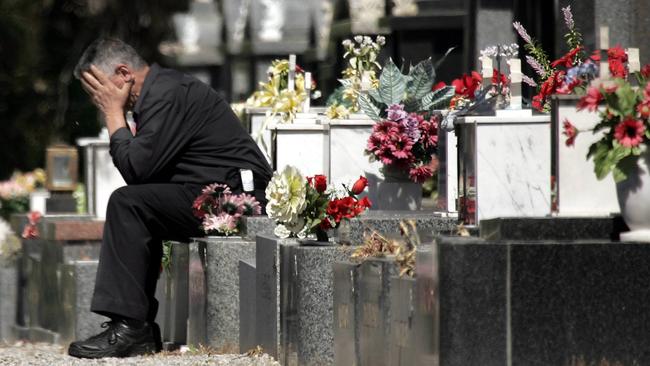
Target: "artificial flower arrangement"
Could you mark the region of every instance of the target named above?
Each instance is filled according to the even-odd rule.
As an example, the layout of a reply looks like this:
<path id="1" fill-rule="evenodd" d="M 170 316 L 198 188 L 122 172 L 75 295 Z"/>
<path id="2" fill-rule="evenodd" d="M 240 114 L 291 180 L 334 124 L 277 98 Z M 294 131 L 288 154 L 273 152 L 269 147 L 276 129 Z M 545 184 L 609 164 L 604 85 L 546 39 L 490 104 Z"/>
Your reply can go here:
<path id="1" fill-rule="evenodd" d="M 233 194 L 231 190 L 227 185 L 215 183 L 207 186 L 203 189 L 201 194 L 196 198 L 192 206 L 194 215 L 198 218 L 202 219 L 202 228 L 205 233 L 209 235 L 226 236 L 237 235 L 241 230 L 241 216 L 261 215 L 261 207 L 258 201 L 253 196 L 246 193 L 238 194 Z"/>
<path id="2" fill-rule="evenodd" d="M 296 65 L 295 70 L 295 90 L 288 90 L 289 64 L 289 60 L 285 59 L 274 60 L 268 70 L 268 82 L 259 82 L 259 90 L 255 91 L 246 102 L 246 105 L 250 107 L 270 107 L 272 116 L 281 115 L 284 122 L 291 122 L 295 116 L 301 109 L 304 102 L 309 95 L 305 90 L 304 71 L 300 66 Z M 319 97 L 319 93 L 315 92 L 310 96 L 315 99 Z M 315 90 L 316 84 L 312 78 L 312 83 L 311 90 Z"/>
<path id="3" fill-rule="evenodd" d="M 360 199 L 356 197 L 363 192 L 367 186 L 367 181 L 365 177 L 361 177 L 351 186 L 342 185 L 342 189 L 328 186 L 327 179 L 324 175 L 316 175 L 312 177 L 304 177 L 296 167 L 286 166 L 282 171 L 275 173 L 266 189 L 266 197 L 268 201 L 266 208 L 268 216 L 276 221 L 277 225 L 275 231 L 276 236 L 283 238 L 291 237 L 304 238 L 315 236 L 320 241 L 327 241 L 327 230 L 338 227 L 342 221 L 357 216 L 372 206 L 370 201 L 366 196 Z"/>
<path id="4" fill-rule="evenodd" d="M 388 60 L 380 75 L 378 88 L 369 90 L 367 94 L 360 93 L 358 97 L 360 107 L 369 117 L 377 122 L 373 127 L 373 131 L 367 142 L 366 154 L 372 159 L 384 163 L 384 175 L 390 172 L 408 176 L 413 182 L 422 183 L 433 175 L 431 163 L 437 151 L 438 127 L 439 119 L 433 110 L 447 107 L 454 93 L 454 87 L 444 86 L 436 90 L 432 90 L 435 79 L 435 68 L 430 58 L 411 67 L 408 74 L 404 75 L 392 60 Z"/>
<path id="5" fill-rule="evenodd" d="M 504 45 L 490 46 L 480 51 L 482 57 L 490 57 L 496 60 L 497 68 L 493 68 L 490 87 L 489 89 L 483 90 L 483 77 L 476 71 L 472 71 L 468 74 L 464 74 L 459 78 L 453 80 L 450 85 L 454 87 L 454 95 L 450 102 L 449 109 L 455 111 L 454 116 L 461 115 L 460 111 L 466 112 L 471 108 L 497 97 L 501 99 L 501 104 L 504 105 L 508 103 L 509 94 L 509 80 L 504 74 L 499 71 L 501 63 L 505 60 L 518 57 L 518 45 L 514 44 Z M 437 90 L 447 85 L 443 82 L 440 82 L 433 86 L 433 90 Z M 525 83 L 530 81 L 524 78 Z"/>
<path id="6" fill-rule="evenodd" d="M 347 118 L 349 114 L 359 112 L 360 109 L 358 99 L 359 93 L 364 90 L 377 88 L 378 84 L 377 74 L 381 67 L 377 60 L 379 54 L 386 41 L 384 36 L 377 36 L 374 41 L 368 36 L 357 35 L 352 40 L 348 39 L 344 40 L 342 44 L 345 50 L 344 59 L 348 65 L 342 73 L 343 78 L 339 80 L 342 85 L 333 92 L 327 102 L 328 107 L 326 113 L 327 117 L 331 119 L 338 119 Z"/>
<path id="7" fill-rule="evenodd" d="M 35 190 L 44 186 L 46 179 L 46 175 L 43 169 L 38 168 L 31 172 L 23 173 L 15 172 L 9 180 L 0 182 L 0 217 L 9 220 L 10 216 L 15 213 L 26 213 L 29 209 L 29 194 Z"/>
<path id="8" fill-rule="evenodd" d="M 646 65 L 634 76 L 640 87 L 635 87 L 628 80 L 624 78 L 625 74 L 619 74 L 608 80 L 596 79 L 592 81 L 586 93 L 580 100 L 577 109 L 597 112 L 600 105 L 605 105 L 604 109 L 599 112 L 600 122 L 590 130 L 594 133 L 603 133 L 603 137 L 590 146 L 587 157 L 593 157 L 595 173 L 598 179 L 602 179 L 611 172 L 616 182 L 625 180 L 632 161 L 640 156 L 647 148 L 650 142 L 650 65 Z M 563 124 L 563 133 L 567 138 L 566 142 L 567 146 L 571 146 L 580 131 L 566 119 Z"/>
<path id="9" fill-rule="evenodd" d="M 561 9 L 562 10 L 567 31 L 565 38 L 569 51 L 557 60 L 551 62 L 548 56 L 539 43 L 529 35 L 523 26 L 518 22 L 514 22 L 513 26 L 525 43 L 525 49 L 530 54 L 525 57 L 527 62 L 535 72 L 539 82 L 530 85 L 537 87 L 538 92 L 532 99 L 532 107 L 540 111 L 548 112 L 550 108 L 550 97 L 554 94 L 569 94 L 584 95 L 590 82 L 595 79 L 599 72 L 600 54 L 598 50 L 589 55 L 585 49 L 581 33 L 576 28 L 570 6 Z M 625 51 L 619 45 L 608 49 L 607 53 L 610 73 L 613 77 L 626 78 L 628 73 L 626 68 L 627 56 Z"/>

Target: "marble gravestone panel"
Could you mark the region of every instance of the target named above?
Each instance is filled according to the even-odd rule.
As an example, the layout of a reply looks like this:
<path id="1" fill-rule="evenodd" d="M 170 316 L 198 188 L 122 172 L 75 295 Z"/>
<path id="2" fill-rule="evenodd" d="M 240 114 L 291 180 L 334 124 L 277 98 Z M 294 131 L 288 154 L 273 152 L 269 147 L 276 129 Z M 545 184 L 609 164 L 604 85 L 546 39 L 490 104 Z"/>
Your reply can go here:
<path id="1" fill-rule="evenodd" d="M 345 261 L 334 263 L 333 268 L 334 282 L 333 301 L 334 307 L 333 311 L 334 319 L 334 365 L 360 365 L 359 354 L 359 338 L 356 325 L 360 310 L 358 304 L 358 273 L 357 271 L 359 264 L 350 262 Z"/>
<path id="2" fill-rule="evenodd" d="M 239 54 L 242 50 L 243 43 L 245 39 L 245 31 L 251 9 L 251 0 L 224 0 L 222 3 L 222 7 L 224 14 L 224 20 L 228 53 L 235 54 Z"/>
<path id="3" fill-rule="evenodd" d="M 390 365 L 391 334 L 392 310 L 390 305 L 391 279 L 397 272 L 397 267 L 393 258 L 374 258 L 363 261 L 359 269 L 359 298 L 360 314 L 358 326 L 359 336 L 359 356 L 361 365 Z"/>
<path id="4" fill-rule="evenodd" d="M 165 347 L 173 348 L 186 343 L 187 339 L 188 305 L 189 273 L 189 246 L 187 243 L 171 242 L 171 262 L 169 267 L 164 269 L 161 275 L 167 276 L 166 281 L 167 287 L 165 291 L 166 312 L 164 324 L 165 328 L 161 330 L 162 341 Z"/>
<path id="5" fill-rule="evenodd" d="M 303 53 L 309 46 L 309 38 L 311 23 L 311 3 L 298 0 L 251 0 L 250 17 L 252 53 L 269 55 L 288 54 L 292 53 L 297 54 Z"/>
<path id="6" fill-rule="evenodd" d="M 0 262 L 0 294 L 3 294 L 0 298 L 0 342 L 9 342 L 13 341 L 15 337 L 12 330 L 16 323 L 17 318 L 18 290 L 18 266 L 16 261 L 10 261 L 3 258 Z"/>
<path id="7" fill-rule="evenodd" d="M 329 125 L 313 124 L 279 124 L 274 127 L 275 139 L 275 166 L 278 171 L 283 170 L 285 166 L 290 165 L 296 167 L 305 176 L 313 176 L 317 174 L 326 174 L 329 167 Z"/>
<path id="8" fill-rule="evenodd" d="M 188 294 L 187 341 L 187 345 L 196 346 L 208 344 L 208 328 L 215 323 L 208 321 L 209 297 L 208 290 L 209 282 L 207 271 L 207 245 L 206 241 L 194 240 L 188 244 L 189 248 L 188 269 L 188 286 L 187 290 Z"/>
<path id="9" fill-rule="evenodd" d="M 248 349 L 239 350 L 240 334 L 240 302 L 240 282 L 239 273 L 240 261 L 254 260 L 255 256 L 256 245 L 255 241 L 248 241 L 238 237 L 211 237 L 213 238 L 197 239 L 197 241 L 204 243 L 206 251 L 207 316 L 207 344 L 218 349 L 231 352 L 244 352 Z"/>
<path id="10" fill-rule="evenodd" d="M 600 139 L 603 133 L 593 134 L 589 132 L 580 133 L 576 138 L 572 147 L 565 144 L 566 137 L 562 135 L 564 121 L 567 120 L 579 130 L 590 130 L 600 121 L 597 112 L 577 111 L 576 107 L 579 96 L 554 96 L 552 103 L 552 135 L 553 175 L 555 179 L 555 203 L 554 212 L 561 216 L 607 216 L 620 211 L 616 194 L 616 187 L 611 175 L 602 180 L 598 180 L 595 175 L 593 159 L 586 158 L 590 145 Z"/>
<path id="11" fill-rule="evenodd" d="M 497 217 L 520 216 L 544 216 L 549 214 L 551 206 L 550 176 L 550 118 L 544 115 L 528 117 L 492 117 L 480 116 L 459 118 L 456 123 L 459 134 L 459 157 L 461 161 L 459 190 L 462 206 L 459 212 L 466 224 L 477 224 L 480 220 Z"/>
<path id="12" fill-rule="evenodd" d="M 275 224 L 274 220 L 265 215 L 260 215 L 258 216 L 245 216 L 241 218 L 243 222 L 243 226 L 242 235 L 245 239 L 254 241 L 257 235 L 261 235 L 272 236 L 274 235 Z"/>
<path id="13" fill-rule="evenodd" d="M 438 136 L 438 159 L 439 163 L 438 172 L 438 199 L 437 208 L 445 212 L 454 213 L 458 212 L 457 204 L 458 194 L 458 160 L 457 139 L 455 131 L 447 131 L 443 129 L 439 129 Z"/>
<path id="14" fill-rule="evenodd" d="M 361 176 L 365 176 L 368 180 L 369 185 L 368 192 L 369 199 L 373 202 L 377 201 L 376 192 L 378 183 L 383 180 L 383 175 L 380 171 L 381 163 L 377 162 L 370 162 L 369 158 L 365 153 L 367 142 L 375 122 L 364 115 L 352 115 L 350 119 L 342 120 L 331 120 L 328 122 L 330 131 L 329 136 L 329 177 L 331 182 L 348 184 L 352 183 Z"/>
<path id="15" fill-rule="evenodd" d="M 77 261 L 61 266 L 62 300 L 62 319 L 61 326 L 59 330 L 61 334 L 61 341 L 65 343 L 80 339 L 85 339 L 102 331 L 101 324 L 109 319 L 90 311 L 91 302 L 94 289 L 96 275 L 98 264 L 98 260 L 91 260 L 87 261 Z"/>
<path id="16" fill-rule="evenodd" d="M 287 364 L 291 364 L 295 360 L 297 365 L 315 365 L 333 364 L 334 360 L 334 280 L 333 267 L 334 263 L 345 260 L 350 256 L 351 252 L 350 248 L 336 245 L 324 246 L 316 246 L 298 245 L 290 248 L 291 253 L 288 310 L 288 342 L 285 347 L 285 359 Z"/>
<path id="17" fill-rule="evenodd" d="M 273 161 L 274 153 L 273 146 L 274 148 L 272 133 L 271 129 L 275 124 L 279 122 L 279 117 L 270 118 L 270 108 L 247 108 L 246 113 L 248 120 L 249 132 L 253 137 L 261 150 L 264 154 L 272 168 L 275 168 Z"/>
<path id="18" fill-rule="evenodd" d="M 415 327 L 414 307 L 415 303 L 415 279 L 407 276 L 401 277 L 395 276 L 390 279 L 391 283 L 390 303 L 391 315 L 391 322 L 390 361 L 390 365 L 407 366 L 416 364 L 415 341 L 414 327 Z"/>
<path id="19" fill-rule="evenodd" d="M 102 219 L 106 217 L 106 210 L 110 196 L 114 190 L 123 186 L 126 184 L 120 173 L 114 165 L 109 150 L 109 143 L 108 138 L 104 139 L 92 138 L 83 138 L 76 141 L 83 150 L 83 154 L 85 177 L 85 189 L 87 200 L 87 207 L 88 213 Z"/>
<path id="20" fill-rule="evenodd" d="M 248 261 L 239 261 L 239 268 L 239 350 L 243 353 L 256 347 L 256 302 L 256 274 L 255 263 Z"/>

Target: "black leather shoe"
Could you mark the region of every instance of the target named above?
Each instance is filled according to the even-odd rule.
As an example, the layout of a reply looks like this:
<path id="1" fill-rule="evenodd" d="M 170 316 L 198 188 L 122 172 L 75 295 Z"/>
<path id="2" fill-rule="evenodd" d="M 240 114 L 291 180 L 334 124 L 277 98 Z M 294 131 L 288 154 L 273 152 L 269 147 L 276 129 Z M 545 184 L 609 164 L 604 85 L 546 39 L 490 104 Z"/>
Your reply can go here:
<path id="1" fill-rule="evenodd" d="M 145 321 L 138 324 L 125 320 L 111 320 L 113 321 L 103 323 L 102 327 L 107 329 L 102 332 L 83 341 L 78 341 L 71 343 L 67 352 L 71 356 L 81 358 L 127 357 L 154 353 L 156 350 L 156 346 L 151 325 Z"/>

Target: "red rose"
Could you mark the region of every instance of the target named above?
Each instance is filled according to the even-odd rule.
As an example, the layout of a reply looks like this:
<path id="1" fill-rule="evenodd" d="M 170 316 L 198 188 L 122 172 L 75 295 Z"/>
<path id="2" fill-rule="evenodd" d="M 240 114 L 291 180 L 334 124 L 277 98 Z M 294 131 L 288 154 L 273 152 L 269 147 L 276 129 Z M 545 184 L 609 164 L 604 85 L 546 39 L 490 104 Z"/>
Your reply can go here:
<path id="1" fill-rule="evenodd" d="M 367 196 L 365 197 L 364 197 L 358 202 L 359 206 L 366 208 L 370 208 L 372 205 L 371 201 L 369 200 Z"/>
<path id="2" fill-rule="evenodd" d="M 322 175 L 315 175 L 314 178 L 314 188 L 318 191 L 316 192 L 323 193 L 327 188 L 327 180 L 326 176 Z"/>
<path id="3" fill-rule="evenodd" d="M 357 195 L 364 191 L 368 184 L 368 181 L 366 177 L 360 176 L 359 178 L 354 184 L 351 189 L 351 192 L 356 195 Z"/>

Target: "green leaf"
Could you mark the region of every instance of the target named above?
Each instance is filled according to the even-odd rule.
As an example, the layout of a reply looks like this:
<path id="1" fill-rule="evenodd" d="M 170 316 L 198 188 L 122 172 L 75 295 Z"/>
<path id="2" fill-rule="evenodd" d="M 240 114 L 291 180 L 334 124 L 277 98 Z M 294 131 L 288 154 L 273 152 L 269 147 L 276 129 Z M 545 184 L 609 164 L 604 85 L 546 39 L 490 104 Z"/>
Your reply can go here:
<path id="1" fill-rule="evenodd" d="M 370 118 L 375 121 L 381 120 L 380 114 L 380 110 L 370 99 L 366 94 L 359 94 L 358 98 L 359 106 L 364 113 Z"/>
<path id="2" fill-rule="evenodd" d="M 405 95 L 407 79 L 401 72 L 391 59 L 389 59 L 382 72 L 379 81 L 379 87 L 378 91 L 381 98 L 380 102 L 381 102 L 389 106 L 393 104 L 397 104 L 401 102 Z"/>
<path id="3" fill-rule="evenodd" d="M 412 67 L 409 73 L 410 79 L 407 84 L 407 94 L 411 97 L 418 99 L 422 98 L 431 91 L 435 77 L 435 70 L 432 62 L 430 58 L 423 60 L 414 67 Z"/>
<path id="4" fill-rule="evenodd" d="M 451 99 L 455 94 L 455 88 L 452 86 L 447 86 L 442 88 L 435 91 L 430 92 L 422 98 L 421 103 L 420 110 L 427 110 L 440 109 L 448 106 L 448 104 Z"/>
<path id="5" fill-rule="evenodd" d="M 381 97 L 377 89 L 372 89 L 368 90 L 368 95 L 375 101 L 379 103 L 381 103 Z"/>

